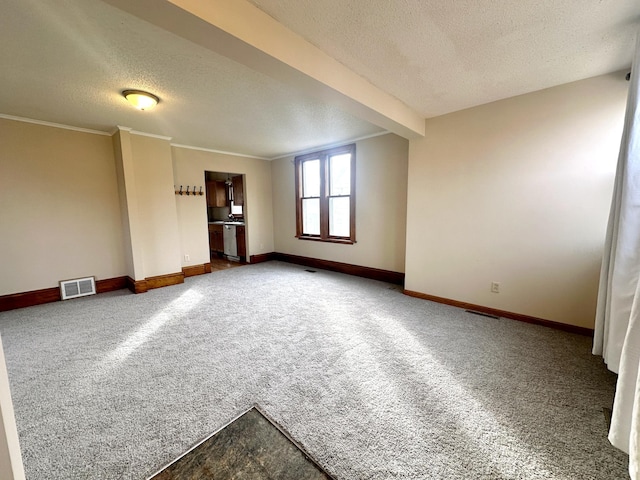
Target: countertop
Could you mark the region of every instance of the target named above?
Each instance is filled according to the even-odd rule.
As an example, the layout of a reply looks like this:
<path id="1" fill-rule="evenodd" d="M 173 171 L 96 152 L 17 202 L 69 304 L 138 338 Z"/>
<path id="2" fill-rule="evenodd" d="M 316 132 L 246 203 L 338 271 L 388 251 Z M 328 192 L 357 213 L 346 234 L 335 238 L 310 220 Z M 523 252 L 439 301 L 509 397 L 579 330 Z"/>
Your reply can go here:
<path id="1" fill-rule="evenodd" d="M 208 222 L 208 224 L 229 225 L 244 226 L 245 224 L 245 222 L 237 221 L 215 221 L 211 222 Z"/>

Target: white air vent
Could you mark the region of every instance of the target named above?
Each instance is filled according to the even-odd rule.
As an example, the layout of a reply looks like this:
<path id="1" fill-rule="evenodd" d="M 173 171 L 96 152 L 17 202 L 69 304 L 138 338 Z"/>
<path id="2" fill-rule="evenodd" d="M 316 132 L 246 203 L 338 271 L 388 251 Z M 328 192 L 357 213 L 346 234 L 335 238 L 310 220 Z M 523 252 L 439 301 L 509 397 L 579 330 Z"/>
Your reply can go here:
<path id="1" fill-rule="evenodd" d="M 73 280 L 61 281 L 60 284 L 61 296 L 62 300 L 95 294 L 96 294 L 95 277 L 88 277 Z"/>

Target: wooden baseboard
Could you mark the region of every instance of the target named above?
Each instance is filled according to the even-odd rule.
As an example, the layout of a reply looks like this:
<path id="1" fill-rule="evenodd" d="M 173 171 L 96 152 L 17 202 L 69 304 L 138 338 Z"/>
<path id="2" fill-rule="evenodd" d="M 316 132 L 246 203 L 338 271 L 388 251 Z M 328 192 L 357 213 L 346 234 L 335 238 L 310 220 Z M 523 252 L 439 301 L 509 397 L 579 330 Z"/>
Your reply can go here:
<path id="1" fill-rule="evenodd" d="M 7 295 L 0 296 L 0 311 L 6 311 L 31 306 L 59 301 L 61 300 L 60 291 L 58 286 L 49 288 Z M 127 277 L 117 277 L 109 279 L 96 280 L 96 289 L 97 293 L 102 293 L 122 289 L 127 287 Z"/>
<path id="2" fill-rule="evenodd" d="M 53 302 L 60 301 L 61 299 L 59 287 L 51 287 L 53 288 L 41 289 L 32 291 L 0 296 L 0 311 L 6 311 L 36 305 Z"/>
<path id="3" fill-rule="evenodd" d="M 586 336 L 593 337 L 594 330 L 589 328 L 576 326 L 525 315 L 478 305 L 417 292 L 406 289 L 402 292 L 406 295 L 431 301 L 438 303 L 445 304 L 490 315 L 507 318 L 518 321 L 540 325 L 556 329 Z"/>
<path id="4" fill-rule="evenodd" d="M 150 277 L 146 278 L 147 288 L 152 289 L 160 288 L 173 285 L 184 283 L 184 275 L 182 272 L 174 273 Z"/>
<path id="5" fill-rule="evenodd" d="M 127 288 L 134 293 L 138 294 L 147 292 L 149 290 L 184 283 L 185 274 L 181 271 L 176 273 L 166 274 L 147 278 L 143 280 L 135 280 L 128 276 L 126 282 L 127 284 Z"/>
<path id="6" fill-rule="evenodd" d="M 158 276 L 136 281 L 130 277 L 126 276 L 112 278 L 108 279 L 96 280 L 96 293 L 102 293 L 127 288 L 134 293 L 144 293 L 150 289 L 183 283 L 185 276 L 190 276 L 183 272 Z M 59 286 L 43 289 L 0 296 L 0 311 L 6 311 L 31 306 L 59 301 L 61 300 L 60 291 Z M 203 273 L 211 273 L 211 263 L 195 266 Z"/>
<path id="7" fill-rule="evenodd" d="M 187 266 L 182 268 L 182 272 L 185 278 L 188 277 L 205 274 L 207 273 L 211 273 L 211 263 L 210 262 L 202 264 L 189 266 Z"/>
<path id="8" fill-rule="evenodd" d="M 338 262 L 280 253 L 273 253 L 274 259 L 296 264 L 343 273 L 400 285 L 404 284 L 405 273 L 402 273 Z"/>
<path id="9" fill-rule="evenodd" d="M 148 290 L 146 279 L 142 280 L 137 280 L 137 281 L 130 277 L 126 277 L 126 286 L 131 292 L 136 294 L 143 293 L 147 292 Z"/>
<path id="10" fill-rule="evenodd" d="M 96 289 L 97 293 L 103 293 L 127 288 L 127 279 L 126 275 L 121 277 L 112 278 L 110 279 L 96 280 Z"/>
<path id="11" fill-rule="evenodd" d="M 273 260 L 275 259 L 275 253 L 271 252 L 270 253 L 251 255 L 249 259 L 249 263 L 253 264 L 257 263 L 261 263 Z"/>

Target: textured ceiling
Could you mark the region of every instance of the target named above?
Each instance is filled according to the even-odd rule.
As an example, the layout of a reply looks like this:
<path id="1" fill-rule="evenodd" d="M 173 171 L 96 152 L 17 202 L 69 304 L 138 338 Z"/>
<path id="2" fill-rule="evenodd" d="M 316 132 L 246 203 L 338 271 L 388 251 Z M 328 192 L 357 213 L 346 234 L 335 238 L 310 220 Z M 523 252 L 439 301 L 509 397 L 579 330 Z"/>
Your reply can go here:
<path id="1" fill-rule="evenodd" d="M 98 0 L 0 0 L 0 113 L 103 131 L 113 131 L 117 124 L 145 132 L 172 137 L 176 143 L 270 158 L 282 154 L 377 133 L 383 130 L 327 104 L 298 93 L 291 87 L 169 33 Z M 141 112 L 132 108 L 119 93 L 126 88 L 143 89 L 157 94 L 162 100 L 153 111 Z"/>
<path id="2" fill-rule="evenodd" d="M 393 95 L 426 117 L 439 115 L 505 98 L 623 69 L 630 66 L 636 31 L 640 25 L 640 3 L 636 0 L 362 0 L 249 0 L 256 6 L 383 90 Z"/>
<path id="3" fill-rule="evenodd" d="M 172 142 L 269 158 L 288 153 L 377 133 L 382 129 L 306 93 L 188 41 L 98 0 L 0 0 L 0 113 L 110 132 L 117 124 L 145 132 L 174 137 Z M 250 0 L 255 5 L 369 81 L 427 117 L 437 115 L 629 67 L 635 34 L 640 22 L 640 2 L 632 0 L 472 0 Z M 138 112 L 128 105 L 119 93 L 126 88 L 141 88 L 157 94 L 162 101 L 153 112 Z"/>

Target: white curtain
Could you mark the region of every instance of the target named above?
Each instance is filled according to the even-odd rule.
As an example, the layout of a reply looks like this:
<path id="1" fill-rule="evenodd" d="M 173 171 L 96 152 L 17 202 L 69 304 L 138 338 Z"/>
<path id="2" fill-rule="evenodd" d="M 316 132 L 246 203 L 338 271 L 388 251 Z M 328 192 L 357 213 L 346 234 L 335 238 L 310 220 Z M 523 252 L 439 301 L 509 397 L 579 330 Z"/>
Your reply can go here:
<path id="1" fill-rule="evenodd" d="M 640 38 L 639 34 L 634 56 L 629 88 L 625 121 L 618 163 L 600 280 L 594 340 L 593 353 L 603 356 L 608 368 L 618 374 L 609 439 L 613 445 L 629 454 L 629 470 L 632 480 L 640 480 L 640 380 L 638 376 L 640 360 L 640 135 L 640 109 L 638 105 L 640 66 Z"/>

